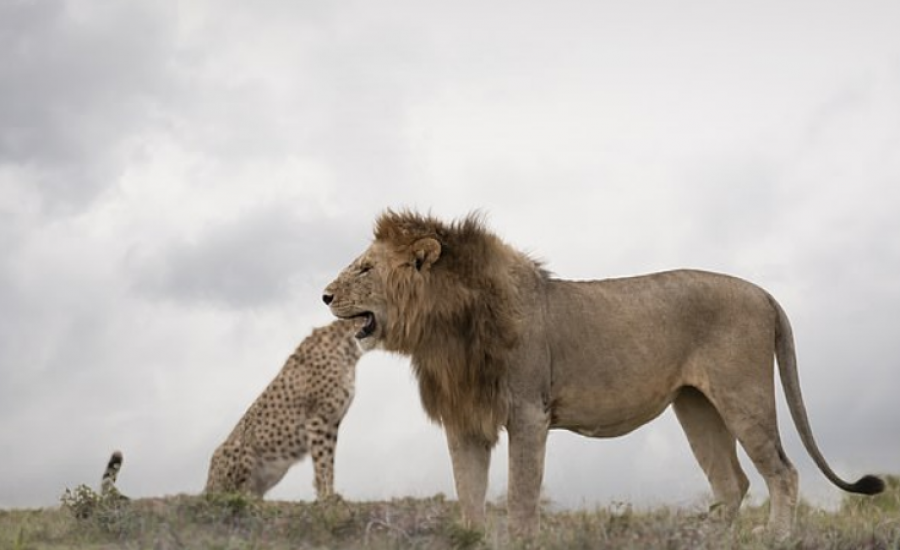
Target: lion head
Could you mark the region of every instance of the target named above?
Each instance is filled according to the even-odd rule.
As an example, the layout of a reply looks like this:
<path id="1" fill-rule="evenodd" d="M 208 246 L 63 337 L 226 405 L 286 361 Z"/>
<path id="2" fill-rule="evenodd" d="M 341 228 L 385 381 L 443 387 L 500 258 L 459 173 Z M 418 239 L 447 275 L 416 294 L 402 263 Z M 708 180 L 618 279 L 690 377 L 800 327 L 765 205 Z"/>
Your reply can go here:
<path id="1" fill-rule="evenodd" d="M 540 266 L 487 231 L 480 216 L 474 213 L 456 223 L 446 224 L 430 216 L 388 210 L 376 220 L 373 243 L 326 288 L 324 299 L 338 318 L 359 318 L 358 338 L 363 349 L 379 348 L 410 356 L 419 384 L 422 403 L 429 416 L 449 429 L 483 437 L 486 442 L 493 444 L 508 416 L 508 391 L 506 380 L 510 353 L 520 337 L 522 321 L 518 306 L 517 279 L 522 272 L 541 273 Z"/>

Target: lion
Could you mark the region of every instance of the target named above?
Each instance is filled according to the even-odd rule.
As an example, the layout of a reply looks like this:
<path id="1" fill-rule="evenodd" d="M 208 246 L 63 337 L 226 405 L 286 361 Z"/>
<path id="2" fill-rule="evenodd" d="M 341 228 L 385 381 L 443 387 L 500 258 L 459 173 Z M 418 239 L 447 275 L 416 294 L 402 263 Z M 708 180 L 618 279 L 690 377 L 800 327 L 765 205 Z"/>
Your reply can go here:
<path id="1" fill-rule="evenodd" d="M 776 417 L 773 359 L 777 357 L 780 375 L 790 412 L 806 449 L 826 478 L 845 491 L 876 495 L 885 487 L 881 479 L 869 474 L 850 484 L 834 474 L 814 440 L 800 391 L 792 329 L 784 310 L 768 292 L 740 278 L 703 271 L 681 270 L 617 279 L 574 281 L 555 278 L 537 261 L 507 244 L 489 230 L 478 212 L 450 223 L 410 211 L 387 210 L 376 220 L 373 243 L 328 285 L 322 298 L 337 318 L 358 318 L 361 328 L 355 336 L 365 349 L 379 348 L 411 357 L 425 413 L 445 429 L 464 526 L 483 529 L 490 455 L 502 428 L 509 439 L 508 526 L 513 537 L 530 537 L 539 529 L 539 500 L 548 430 L 565 429 L 596 439 L 622 436 L 653 420 L 671 405 L 711 486 L 718 513 L 730 524 L 750 486 L 736 455 L 736 442 L 740 443 L 767 484 L 771 502 L 766 530 L 783 537 L 790 532 L 798 497 L 798 476 L 782 447 Z"/>

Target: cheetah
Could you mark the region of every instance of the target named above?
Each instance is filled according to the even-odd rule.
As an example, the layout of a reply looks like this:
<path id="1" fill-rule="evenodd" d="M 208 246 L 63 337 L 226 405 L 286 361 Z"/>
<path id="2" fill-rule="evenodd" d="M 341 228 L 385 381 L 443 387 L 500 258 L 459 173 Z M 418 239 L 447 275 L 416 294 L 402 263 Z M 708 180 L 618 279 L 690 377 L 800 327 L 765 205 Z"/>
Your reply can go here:
<path id="1" fill-rule="evenodd" d="M 237 492 L 262 497 L 283 478 L 287 471 L 307 454 L 311 454 L 314 467 L 317 500 L 334 498 L 334 458 L 338 429 L 354 397 L 355 366 L 364 351 L 358 346 L 356 337 L 360 330 L 360 319 L 336 321 L 314 330 L 289 357 L 279 373 L 249 408 L 228 437 L 212 454 L 205 493 Z"/>

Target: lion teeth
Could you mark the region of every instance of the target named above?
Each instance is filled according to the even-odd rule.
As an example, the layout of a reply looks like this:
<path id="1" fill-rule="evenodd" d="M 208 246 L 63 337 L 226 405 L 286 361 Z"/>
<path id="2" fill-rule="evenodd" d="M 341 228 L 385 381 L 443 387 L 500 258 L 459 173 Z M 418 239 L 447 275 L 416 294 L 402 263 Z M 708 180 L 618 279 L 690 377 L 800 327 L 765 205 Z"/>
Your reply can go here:
<path id="1" fill-rule="evenodd" d="M 371 312 L 367 312 L 359 316 L 363 321 L 356 335 L 356 339 L 362 339 L 372 335 L 375 330 L 376 326 L 375 315 Z"/>

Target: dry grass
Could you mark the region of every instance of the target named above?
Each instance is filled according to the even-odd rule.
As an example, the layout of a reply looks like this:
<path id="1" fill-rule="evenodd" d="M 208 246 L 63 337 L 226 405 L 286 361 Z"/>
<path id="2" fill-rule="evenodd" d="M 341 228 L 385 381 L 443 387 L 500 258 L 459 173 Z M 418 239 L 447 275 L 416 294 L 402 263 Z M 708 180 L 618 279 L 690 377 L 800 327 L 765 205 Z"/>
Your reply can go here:
<path id="1" fill-rule="evenodd" d="M 175 550 L 182 549 L 252 550 L 263 549 L 448 549 L 484 548 L 599 549 L 658 549 L 681 550 L 730 548 L 812 550 L 842 550 L 847 549 L 900 550 L 900 480 L 891 477 L 889 493 L 874 499 L 847 498 L 840 511 L 828 512 L 801 505 L 792 538 L 779 542 L 753 533 L 753 528 L 765 522 L 765 507 L 745 507 L 737 525 L 730 529 L 721 528 L 696 511 L 662 508 L 637 511 L 623 504 L 594 510 L 544 512 L 540 536 L 528 545 L 507 541 L 505 534 L 505 513 L 501 506 L 491 506 L 489 527 L 484 534 L 459 528 L 457 504 L 439 495 L 431 498 L 355 503 L 336 501 L 327 504 L 255 501 L 239 496 L 184 496 L 126 501 L 101 497 L 84 486 L 63 495 L 63 505 L 52 509 L 0 511 L 0 550 L 81 549 Z"/>

